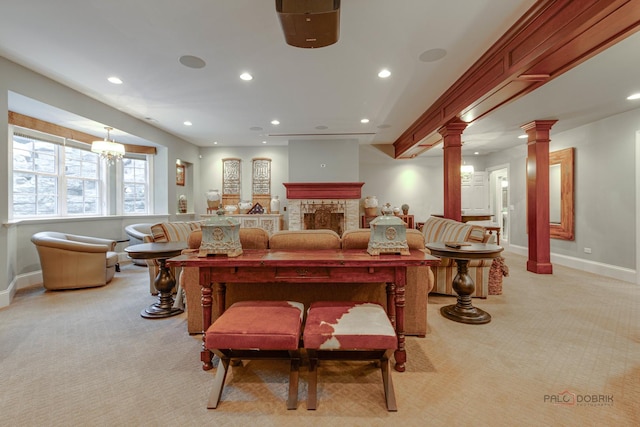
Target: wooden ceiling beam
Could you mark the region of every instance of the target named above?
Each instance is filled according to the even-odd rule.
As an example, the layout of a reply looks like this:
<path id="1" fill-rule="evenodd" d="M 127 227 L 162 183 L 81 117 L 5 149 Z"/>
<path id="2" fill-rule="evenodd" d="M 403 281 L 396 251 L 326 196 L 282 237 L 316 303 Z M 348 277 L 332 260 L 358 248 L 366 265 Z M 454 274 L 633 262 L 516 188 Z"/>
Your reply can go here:
<path id="1" fill-rule="evenodd" d="M 423 148 L 422 141 L 436 133 L 439 128 L 454 120 L 459 120 L 469 123 L 485 116 L 499 107 L 523 96 L 578 65 L 632 34 L 640 29 L 640 2 L 632 0 L 539 0 L 438 99 L 393 143 L 395 158 L 408 158 L 415 156 L 417 145 Z"/>
<path id="2" fill-rule="evenodd" d="M 69 139 L 80 142 L 91 145 L 93 141 L 102 139 L 104 138 L 68 128 L 39 119 L 10 111 L 8 113 L 8 123 L 14 125 Z M 126 153 L 147 154 L 156 155 L 156 147 L 126 144 L 124 144 Z"/>

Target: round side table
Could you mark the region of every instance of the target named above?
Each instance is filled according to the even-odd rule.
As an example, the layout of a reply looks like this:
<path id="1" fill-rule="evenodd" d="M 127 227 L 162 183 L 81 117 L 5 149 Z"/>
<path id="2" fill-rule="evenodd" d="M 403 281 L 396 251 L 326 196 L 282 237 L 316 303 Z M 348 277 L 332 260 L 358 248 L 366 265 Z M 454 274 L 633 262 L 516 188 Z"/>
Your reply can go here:
<path id="1" fill-rule="evenodd" d="M 484 324 L 491 322 L 491 315 L 483 310 L 473 306 L 471 296 L 476 288 L 472 278 L 468 274 L 468 260 L 496 258 L 504 249 L 496 244 L 474 243 L 462 242 L 459 246 L 449 245 L 439 242 L 425 244 L 433 256 L 451 258 L 457 263 L 457 274 L 454 278 L 452 284 L 454 290 L 457 294 L 457 303 L 453 305 L 449 305 L 441 308 L 441 314 L 448 319 L 462 323 L 471 324 Z"/>
<path id="2" fill-rule="evenodd" d="M 145 318 L 164 318 L 173 316 L 181 313 L 185 310 L 173 306 L 174 300 L 173 301 L 172 291 L 176 283 L 175 279 L 171 271 L 166 265 L 166 260 L 180 255 L 183 249 L 187 248 L 187 242 L 160 242 L 156 243 L 146 243 L 129 246 L 124 249 L 132 259 L 157 259 L 159 264 L 159 272 L 154 281 L 154 285 L 158 291 L 158 295 L 159 301 L 149 306 L 141 312 L 141 316 Z"/>

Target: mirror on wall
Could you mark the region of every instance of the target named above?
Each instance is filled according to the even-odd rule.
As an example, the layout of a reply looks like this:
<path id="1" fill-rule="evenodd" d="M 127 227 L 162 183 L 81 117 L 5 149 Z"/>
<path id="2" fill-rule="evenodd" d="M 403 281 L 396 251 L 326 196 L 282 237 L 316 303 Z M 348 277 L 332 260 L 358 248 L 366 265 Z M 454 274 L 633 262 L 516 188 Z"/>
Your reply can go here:
<path id="1" fill-rule="evenodd" d="M 568 240 L 574 240 L 574 193 L 573 189 L 574 179 L 574 147 L 561 150 L 549 153 L 549 186 L 550 230 L 550 237 L 555 239 Z"/>

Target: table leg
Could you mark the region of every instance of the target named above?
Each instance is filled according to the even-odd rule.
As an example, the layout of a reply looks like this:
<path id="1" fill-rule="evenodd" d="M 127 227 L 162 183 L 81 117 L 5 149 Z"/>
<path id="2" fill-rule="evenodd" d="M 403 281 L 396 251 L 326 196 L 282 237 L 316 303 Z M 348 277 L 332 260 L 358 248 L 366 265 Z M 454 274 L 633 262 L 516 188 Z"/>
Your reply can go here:
<path id="1" fill-rule="evenodd" d="M 212 292 L 212 284 L 210 270 L 205 268 L 200 268 L 200 274 L 201 298 L 201 303 L 203 319 L 202 343 L 201 360 L 203 364 L 203 370 L 207 371 L 213 369 L 212 357 L 213 359 L 213 354 L 206 346 L 206 332 L 211 324 L 211 308 L 213 303 Z"/>
<path id="2" fill-rule="evenodd" d="M 158 295 L 159 301 L 151 305 L 142 311 L 141 316 L 145 318 L 164 318 L 173 316 L 184 312 L 182 309 L 173 307 L 173 300 L 172 291 L 176 284 L 175 279 L 169 268 L 166 265 L 166 259 L 161 257 L 158 261 L 160 266 L 158 274 L 154 282 L 155 287 L 158 291 Z"/>
<path id="3" fill-rule="evenodd" d="M 406 368 L 405 366 L 407 357 L 405 346 L 404 321 L 405 296 L 406 274 L 406 268 L 396 268 L 395 281 L 395 327 L 398 338 L 398 349 L 394 352 L 395 364 L 394 368 L 399 372 L 404 372 Z"/>
<path id="4" fill-rule="evenodd" d="M 491 315 L 488 313 L 472 305 L 471 296 L 476 288 L 472 278 L 468 274 L 468 260 L 456 259 L 457 267 L 457 274 L 452 282 L 453 288 L 457 294 L 457 304 L 446 306 L 441 308 L 441 314 L 448 319 L 467 324 L 483 324 L 491 322 Z"/>

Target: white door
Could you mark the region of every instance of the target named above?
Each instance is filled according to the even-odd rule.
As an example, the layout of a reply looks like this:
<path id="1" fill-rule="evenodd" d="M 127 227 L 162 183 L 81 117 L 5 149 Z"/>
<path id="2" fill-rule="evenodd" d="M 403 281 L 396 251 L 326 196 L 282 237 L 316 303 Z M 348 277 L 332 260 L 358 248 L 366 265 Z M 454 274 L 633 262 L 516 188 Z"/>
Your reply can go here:
<path id="1" fill-rule="evenodd" d="M 476 171 L 472 174 L 462 174 L 461 185 L 461 196 L 462 210 L 465 215 L 486 214 L 489 212 L 489 192 L 487 172 L 481 171 Z"/>
<path id="2" fill-rule="evenodd" d="M 508 245 L 509 237 L 509 215 L 510 211 L 509 198 L 509 187 L 508 168 L 498 168 L 500 169 L 491 170 L 489 179 L 490 183 L 490 197 L 491 213 L 493 214 L 494 222 L 501 227 L 500 234 L 500 243 L 502 247 Z"/>

